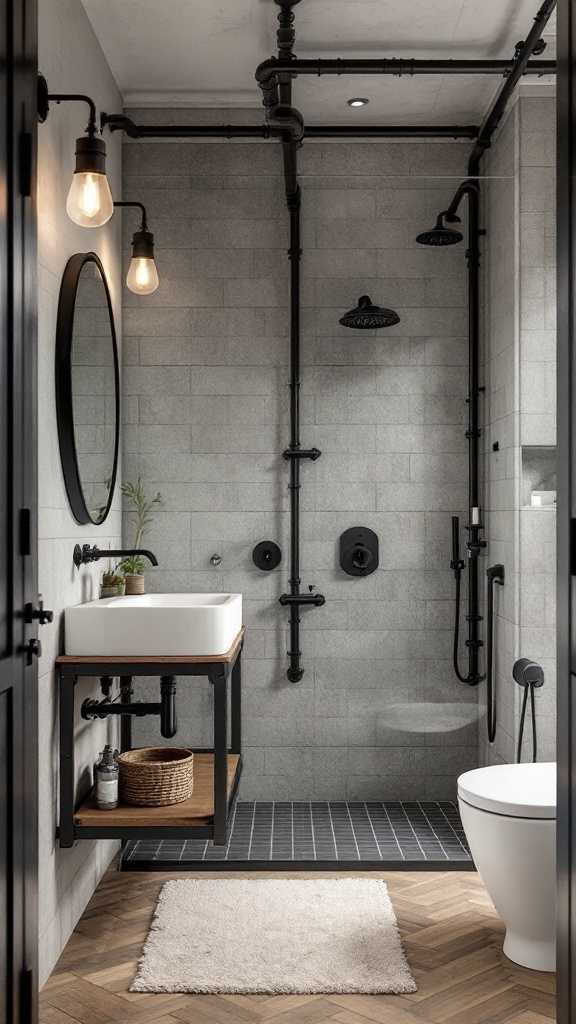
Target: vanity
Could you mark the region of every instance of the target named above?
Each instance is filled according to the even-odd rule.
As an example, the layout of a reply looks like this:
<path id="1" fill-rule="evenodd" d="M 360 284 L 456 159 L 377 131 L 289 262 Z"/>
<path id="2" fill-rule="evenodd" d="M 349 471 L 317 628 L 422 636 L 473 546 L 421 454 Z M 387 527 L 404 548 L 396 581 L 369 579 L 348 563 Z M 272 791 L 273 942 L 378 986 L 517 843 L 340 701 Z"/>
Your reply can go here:
<path id="1" fill-rule="evenodd" d="M 119 839 L 124 840 L 208 839 L 221 846 L 227 842 L 229 820 L 242 770 L 241 741 L 241 658 L 244 635 L 241 594 L 144 594 L 143 587 L 132 594 L 94 600 L 65 609 L 65 653 L 55 660 L 59 690 L 60 772 L 60 807 L 57 834 L 60 847 L 71 848 L 77 840 Z M 56 345 L 56 408 L 62 469 L 71 512 L 80 526 L 99 527 L 105 522 L 112 506 L 118 465 L 120 404 L 118 352 L 111 298 L 103 264 L 95 252 L 73 254 L 65 267 L 59 299 Z M 77 799 L 74 732 L 77 713 L 76 691 L 78 680 L 88 677 L 99 678 L 103 699 L 86 699 L 79 710 L 85 722 L 119 716 L 121 751 L 132 750 L 132 717 L 159 716 L 161 734 L 168 742 L 177 732 L 177 690 L 185 697 L 186 687 L 209 684 L 213 694 L 213 747 L 194 750 L 194 791 L 189 799 L 169 806 L 143 807 L 121 803 L 112 810 L 98 810 L 91 790 Z M 142 569 L 124 567 L 143 558 L 157 566 L 156 555 L 140 546 L 112 550 L 85 543 L 75 546 L 72 559 L 76 569 L 105 558 L 111 569 L 119 557 L 124 573 L 142 577 Z M 137 504 L 138 540 L 160 495 L 146 504 L 139 479 L 131 489 L 141 502 Z M 137 700 L 138 677 L 158 677 L 160 693 L 157 703 Z"/>
<path id="2" fill-rule="evenodd" d="M 115 839 L 126 840 L 208 839 L 221 846 L 227 842 L 229 822 L 242 771 L 241 723 L 241 657 L 244 638 L 241 594 L 160 594 L 93 601 L 66 610 L 66 654 L 55 659 L 60 696 L 60 814 L 58 837 L 60 847 L 70 847 L 78 840 Z M 98 810 L 91 790 L 76 806 L 75 750 L 76 685 L 83 676 L 100 678 L 103 700 L 85 699 L 80 712 L 85 720 L 119 716 L 121 751 L 132 749 L 132 717 L 148 715 L 160 715 L 161 733 L 169 738 L 176 733 L 176 689 L 194 685 L 199 676 L 207 679 L 213 693 L 213 747 L 194 750 L 194 793 L 186 801 L 161 807 L 139 807 L 120 802 L 113 810 Z M 161 698 L 157 705 L 133 700 L 136 677 L 159 677 Z M 112 691 L 118 685 L 118 700 L 112 700 Z"/>

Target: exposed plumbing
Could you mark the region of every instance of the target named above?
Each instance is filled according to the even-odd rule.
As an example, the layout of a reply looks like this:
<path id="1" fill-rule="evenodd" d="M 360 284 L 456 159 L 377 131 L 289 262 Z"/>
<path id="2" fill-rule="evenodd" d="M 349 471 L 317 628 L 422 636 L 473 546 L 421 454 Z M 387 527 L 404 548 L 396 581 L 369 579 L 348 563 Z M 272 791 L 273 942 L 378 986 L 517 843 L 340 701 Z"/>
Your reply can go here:
<path id="1" fill-rule="evenodd" d="M 121 703 L 113 703 L 108 695 L 110 686 L 109 677 L 103 677 L 103 684 L 102 688 L 106 695 L 101 702 L 87 697 L 81 705 L 81 715 L 84 720 L 97 719 L 104 719 L 110 716 L 129 716 L 144 717 L 150 715 L 160 715 L 160 727 L 161 735 L 165 738 L 172 738 L 176 735 L 177 729 L 176 694 L 176 676 L 162 676 L 160 686 L 160 701 L 156 703 L 142 702 L 130 702 L 124 699 Z M 128 682 L 127 689 L 123 686 L 122 698 L 132 692 Z"/>
<path id="2" fill-rule="evenodd" d="M 363 59 L 298 59 L 293 53 L 295 39 L 293 9 L 301 0 L 273 0 L 280 9 L 277 35 L 278 55 L 260 63 L 254 75 L 263 94 L 267 124 L 259 126 L 205 125 L 137 125 L 123 114 L 101 114 L 101 127 L 125 131 L 131 138 L 204 138 L 278 140 L 282 143 L 286 197 L 290 218 L 291 311 L 290 442 L 283 455 L 290 463 L 290 514 L 291 526 L 290 593 L 282 596 L 281 603 L 290 607 L 290 680 L 297 681 L 302 675 L 299 646 L 299 606 L 307 603 L 324 604 L 322 595 L 302 595 L 299 562 L 299 468 L 301 458 L 317 459 L 321 453 L 316 449 L 302 449 L 299 434 L 300 348 L 299 326 L 300 258 L 300 191 L 297 179 L 297 152 L 304 138 L 366 137 L 373 138 L 468 138 L 477 140 L 469 161 L 469 174 L 476 177 L 481 157 L 489 145 L 516 84 L 522 76 L 552 74 L 557 70 L 555 60 L 532 60 L 544 51 L 541 35 L 557 0 L 545 0 L 525 41 L 518 44 L 512 60 L 465 60 L 389 58 Z M 403 125 L 305 126 L 301 113 L 292 106 L 292 80 L 299 75 L 355 75 L 362 74 L 403 76 L 428 75 L 504 75 L 504 83 L 482 126 L 409 126 Z M 469 670 L 466 676 L 460 672 L 457 661 L 460 579 L 464 563 L 456 570 L 457 596 L 454 667 L 459 679 L 475 686 L 479 681 L 479 639 L 478 558 L 486 542 L 479 537 L 482 528 L 479 498 L 479 393 L 478 317 L 479 313 L 479 236 L 484 233 L 478 228 L 479 182 L 469 179 L 459 188 L 448 210 L 439 215 L 435 227 L 417 238 L 426 245 L 450 245 L 462 240 L 461 233 L 443 223 L 458 222 L 457 209 L 464 196 L 468 196 L 469 210 L 468 242 L 469 292 L 469 423 L 467 433 L 469 446 L 469 537 L 467 545 L 469 574 L 468 631 Z M 452 560 L 460 564 L 459 554 Z"/>
<path id="3" fill-rule="evenodd" d="M 532 761 L 536 763 L 538 751 L 535 694 L 535 688 L 540 688 L 544 683 L 544 672 L 541 666 L 530 659 L 525 658 L 516 661 L 513 667 L 513 678 L 520 686 L 524 687 L 524 693 L 520 718 L 516 756 L 517 763 L 521 763 L 522 753 L 523 737 L 528 698 L 530 694 L 531 708 L 532 734 Z"/>

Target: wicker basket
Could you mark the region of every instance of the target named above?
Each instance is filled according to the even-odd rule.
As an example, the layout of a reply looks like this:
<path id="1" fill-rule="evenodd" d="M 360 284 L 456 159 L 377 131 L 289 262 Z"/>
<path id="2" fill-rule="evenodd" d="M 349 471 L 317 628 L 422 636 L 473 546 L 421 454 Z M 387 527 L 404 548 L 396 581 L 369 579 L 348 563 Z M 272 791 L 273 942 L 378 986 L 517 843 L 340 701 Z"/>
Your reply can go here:
<path id="1" fill-rule="evenodd" d="M 145 593 L 145 574 L 135 574 L 127 573 L 125 577 L 126 583 L 126 595 L 140 595 Z"/>
<path id="2" fill-rule="evenodd" d="M 189 798 L 193 791 L 193 767 L 194 755 L 190 750 L 176 747 L 159 747 L 155 748 L 143 748 L 125 752 L 117 757 L 120 771 L 120 795 L 122 800 L 129 804 L 143 806 L 165 806 L 181 802 Z"/>

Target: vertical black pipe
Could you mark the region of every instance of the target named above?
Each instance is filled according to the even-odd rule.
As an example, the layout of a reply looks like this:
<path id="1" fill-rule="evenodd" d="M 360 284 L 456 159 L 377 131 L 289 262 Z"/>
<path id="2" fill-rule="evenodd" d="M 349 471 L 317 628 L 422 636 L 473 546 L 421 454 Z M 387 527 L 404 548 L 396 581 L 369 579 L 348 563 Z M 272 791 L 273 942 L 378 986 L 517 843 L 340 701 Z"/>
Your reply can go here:
<path id="1" fill-rule="evenodd" d="M 468 245 L 466 254 L 468 261 L 468 426 L 466 434 L 468 442 L 468 494 L 469 520 L 466 527 L 469 537 L 467 545 L 468 559 L 468 637 L 466 641 L 468 652 L 468 674 L 462 677 L 458 667 L 456 641 L 454 656 L 454 667 L 458 678 L 470 685 L 476 685 L 480 682 L 479 661 L 479 650 L 484 645 L 480 637 L 479 625 L 482 620 L 480 613 L 479 580 L 479 556 L 486 543 L 481 537 L 480 480 L 479 440 L 481 435 L 480 424 L 480 389 L 479 372 L 480 350 L 480 304 L 479 300 L 480 272 L 480 260 L 479 237 L 484 233 L 479 226 L 479 208 L 480 192 L 478 181 L 466 181 L 459 188 L 445 215 L 445 220 L 449 222 L 455 220 L 457 209 L 465 195 L 468 200 Z"/>
<path id="2" fill-rule="evenodd" d="M 288 450 L 296 453 L 301 447 L 300 432 L 300 269 L 300 216 L 301 198 L 297 178 L 296 144 L 287 137 L 282 141 L 286 196 L 289 214 L 290 306 L 290 435 Z M 289 581 L 290 595 L 297 598 L 300 594 L 300 458 L 294 457 L 289 459 L 290 469 L 290 577 Z M 279 59 L 291 59 L 295 40 L 293 8 L 301 0 L 274 0 L 279 7 L 277 37 Z M 302 680 L 304 671 L 300 663 L 300 605 L 291 602 L 289 625 L 290 638 L 288 655 L 290 663 L 287 676 L 292 683 Z M 284 73 L 279 76 L 279 102 L 289 107 L 292 101 L 292 75 Z"/>
<path id="3" fill-rule="evenodd" d="M 468 289 L 469 319 L 469 366 L 468 427 L 467 436 L 469 444 L 469 515 L 468 534 L 469 574 L 468 621 L 469 625 L 467 645 L 469 652 L 469 675 L 474 682 L 479 682 L 479 650 L 482 645 L 479 635 L 479 624 L 481 620 L 479 602 L 479 563 L 480 547 L 485 544 L 480 538 L 481 525 L 480 514 L 480 477 L 479 454 L 480 422 L 479 343 L 479 274 L 480 262 L 479 239 L 479 187 L 475 183 L 467 190 L 469 215 L 468 226 Z"/>
<path id="4" fill-rule="evenodd" d="M 279 27 L 277 30 L 278 60 L 290 60 L 293 56 L 293 48 L 295 40 L 295 31 L 293 27 L 294 15 L 292 8 L 298 4 L 301 0 L 274 0 L 280 8 L 278 16 Z M 292 100 L 292 90 L 291 86 L 292 78 L 291 73 L 280 73 L 278 77 L 279 87 L 279 102 L 290 107 Z"/>
<path id="5" fill-rule="evenodd" d="M 290 261 L 290 434 L 289 451 L 298 451 L 301 445 L 300 438 L 300 263 L 300 192 L 298 187 L 296 193 L 288 198 L 290 222 L 290 245 L 288 253 Z M 290 465 L 290 596 L 300 596 L 300 458 L 289 459 Z M 300 606 L 294 602 L 290 607 L 290 648 L 288 652 L 290 663 L 287 675 L 291 682 L 301 681 L 304 671 L 300 664 Z"/>

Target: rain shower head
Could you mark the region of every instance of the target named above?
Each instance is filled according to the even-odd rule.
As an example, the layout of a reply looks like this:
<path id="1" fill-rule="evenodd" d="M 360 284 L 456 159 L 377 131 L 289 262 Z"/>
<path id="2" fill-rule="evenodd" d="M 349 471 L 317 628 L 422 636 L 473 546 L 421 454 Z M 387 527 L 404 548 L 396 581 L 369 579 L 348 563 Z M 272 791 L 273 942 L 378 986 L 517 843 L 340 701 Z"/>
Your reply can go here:
<path id="1" fill-rule="evenodd" d="M 400 316 L 393 310 L 373 305 L 369 296 L 364 295 L 359 298 L 357 307 L 349 311 L 338 322 L 343 326 L 358 329 L 374 329 L 392 326 L 400 322 Z"/>
<path id="2" fill-rule="evenodd" d="M 437 218 L 435 227 L 430 230 L 420 233 L 416 238 L 417 243 L 424 245 L 436 247 L 457 244 L 463 240 L 463 236 L 461 232 L 455 229 L 444 226 L 444 213 L 440 213 Z M 459 220 L 459 218 L 454 218 L 454 220 Z"/>

